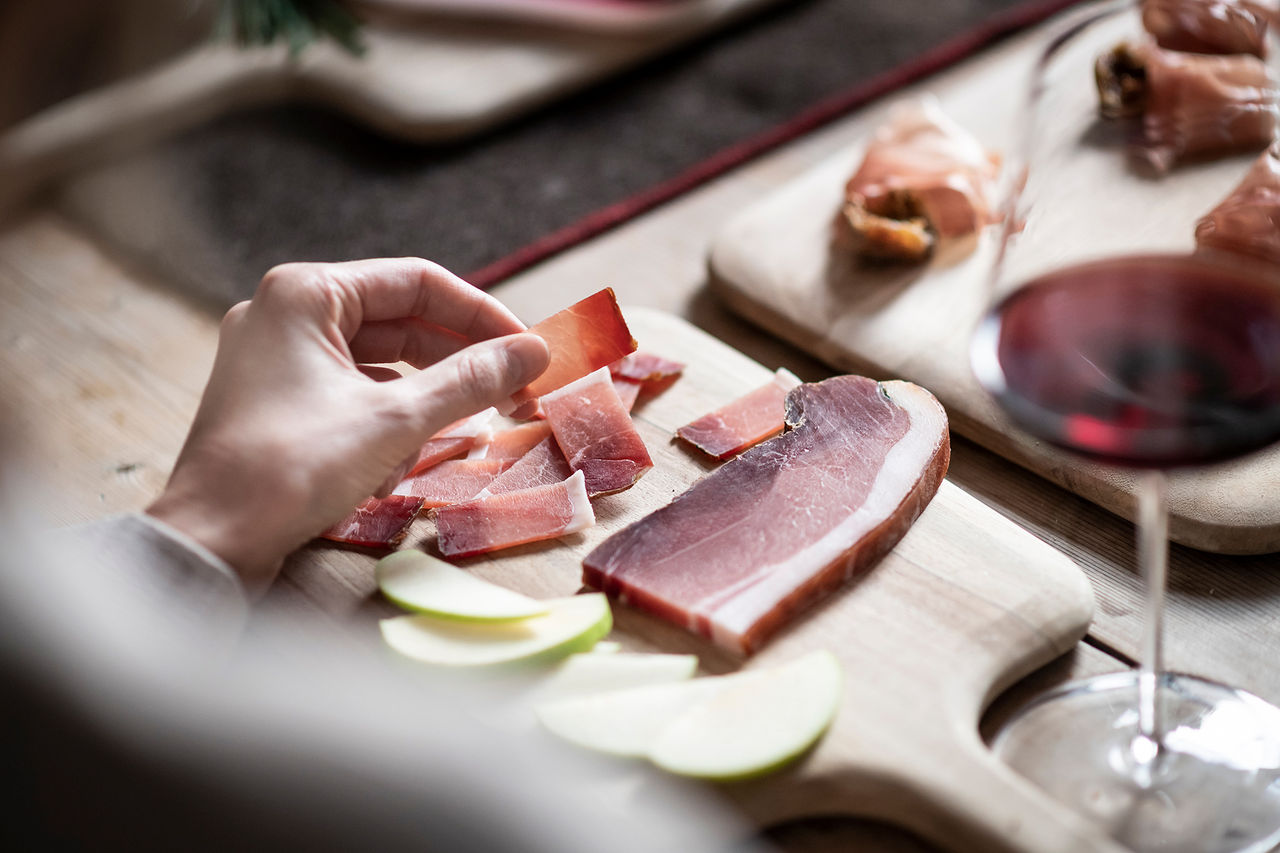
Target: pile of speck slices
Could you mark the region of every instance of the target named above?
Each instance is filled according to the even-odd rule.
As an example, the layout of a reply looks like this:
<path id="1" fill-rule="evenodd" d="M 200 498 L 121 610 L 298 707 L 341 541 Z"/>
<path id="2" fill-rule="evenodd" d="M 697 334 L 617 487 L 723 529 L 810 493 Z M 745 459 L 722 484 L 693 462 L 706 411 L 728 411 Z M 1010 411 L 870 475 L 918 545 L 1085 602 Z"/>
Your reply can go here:
<path id="1" fill-rule="evenodd" d="M 720 676 L 694 677 L 699 663 L 694 655 L 624 653 L 615 644 L 601 643 L 613 626 L 607 597 L 596 592 L 540 602 L 489 582 L 423 552 L 406 549 L 383 558 L 376 566 L 377 584 L 388 599 L 413 613 L 381 620 L 381 633 L 389 646 L 408 658 L 437 667 L 495 672 L 535 672 L 538 681 L 530 711 L 546 730 L 579 746 L 620 757 L 645 758 L 670 773 L 715 780 L 749 779 L 779 768 L 806 752 L 823 735 L 837 712 L 843 678 L 838 660 L 829 651 L 812 652 L 781 665 Z"/>

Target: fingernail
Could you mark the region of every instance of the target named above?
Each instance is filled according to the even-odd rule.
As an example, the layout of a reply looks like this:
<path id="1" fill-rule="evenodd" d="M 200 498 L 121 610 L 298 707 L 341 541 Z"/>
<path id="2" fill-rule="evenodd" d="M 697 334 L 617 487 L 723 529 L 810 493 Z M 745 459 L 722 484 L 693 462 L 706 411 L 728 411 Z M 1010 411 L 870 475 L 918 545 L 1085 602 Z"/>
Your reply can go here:
<path id="1" fill-rule="evenodd" d="M 546 369 L 549 359 L 549 355 L 546 343 L 538 336 L 531 334 L 519 334 L 507 339 L 504 349 L 510 365 L 513 382 L 518 382 L 521 387 L 528 384 Z"/>

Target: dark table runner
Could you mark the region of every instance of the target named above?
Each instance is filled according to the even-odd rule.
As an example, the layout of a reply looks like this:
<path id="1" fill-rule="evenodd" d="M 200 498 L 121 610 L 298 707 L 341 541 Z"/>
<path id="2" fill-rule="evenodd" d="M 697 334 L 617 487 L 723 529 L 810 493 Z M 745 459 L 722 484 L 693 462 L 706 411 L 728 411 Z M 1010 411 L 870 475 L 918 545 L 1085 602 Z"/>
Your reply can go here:
<path id="1" fill-rule="evenodd" d="M 333 114 L 305 107 L 276 108 L 234 115 L 172 139 L 145 154 L 147 179 L 137 180 L 139 162 L 107 168 L 107 189 L 130 196 L 127 214 L 99 211 L 97 226 L 157 270 L 224 304 L 249 295 L 264 271 L 276 262 L 404 255 L 429 257 L 485 286 L 551 253 L 620 222 L 755 154 L 955 60 L 1068 4 L 1062 0 L 805 0 L 771 10 L 487 134 L 458 144 L 423 148 L 388 140 Z"/>

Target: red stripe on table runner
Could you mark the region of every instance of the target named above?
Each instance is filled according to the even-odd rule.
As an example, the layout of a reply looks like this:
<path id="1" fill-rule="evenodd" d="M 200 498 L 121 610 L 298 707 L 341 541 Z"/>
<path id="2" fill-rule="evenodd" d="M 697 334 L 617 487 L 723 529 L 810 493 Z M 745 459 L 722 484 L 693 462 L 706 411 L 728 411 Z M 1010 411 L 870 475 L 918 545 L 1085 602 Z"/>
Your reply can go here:
<path id="1" fill-rule="evenodd" d="M 986 21 L 930 49 L 913 60 L 876 75 L 850 89 L 818 102 L 789 121 L 725 148 L 671 178 L 593 212 L 571 224 L 550 233 L 463 277 L 477 287 L 486 289 L 562 251 L 601 234 L 707 182 L 733 168 L 835 120 L 872 101 L 955 64 L 996 41 L 1042 21 L 1082 0 L 1032 0 L 992 16 Z"/>

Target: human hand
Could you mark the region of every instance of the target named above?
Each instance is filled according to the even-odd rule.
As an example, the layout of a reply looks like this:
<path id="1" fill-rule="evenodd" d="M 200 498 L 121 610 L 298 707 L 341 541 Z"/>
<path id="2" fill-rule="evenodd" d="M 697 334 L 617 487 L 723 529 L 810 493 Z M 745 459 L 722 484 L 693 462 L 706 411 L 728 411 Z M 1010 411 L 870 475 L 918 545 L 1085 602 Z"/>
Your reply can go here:
<path id="1" fill-rule="evenodd" d="M 252 300 L 235 305 L 223 320 L 213 369 L 188 436 L 166 488 L 146 512 L 193 537 L 236 568 L 252 595 L 263 592 L 278 572 L 285 556 L 331 525 L 369 495 L 385 496 L 410 469 L 424 440 L 449 423 L 504 401 L 547 368 L 548 348 L 501 304 L 437 265 L 418 259 L 383 259 L 336 264 L 287 264 L 268 271 Z M 383 365 L 400 361 L 423 369 L 403 377 Z"/>

